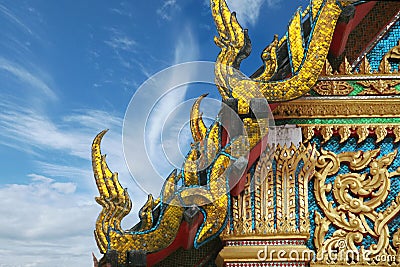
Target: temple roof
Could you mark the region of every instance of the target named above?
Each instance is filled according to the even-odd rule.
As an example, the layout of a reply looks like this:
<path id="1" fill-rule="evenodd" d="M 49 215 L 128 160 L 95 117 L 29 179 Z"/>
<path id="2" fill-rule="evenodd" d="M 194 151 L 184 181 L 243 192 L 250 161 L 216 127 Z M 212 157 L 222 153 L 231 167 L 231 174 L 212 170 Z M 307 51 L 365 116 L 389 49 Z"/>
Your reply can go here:
<path id="1" fill-rule="evenodd" d="M 399 20 L 400 2 L 375 1 L 346 6 L 341 15 L 333 8 L 337 21 L 336 28 L 331 27 L 326 35 L 317 35 L 313 53 L 308 54 L 313 33 L 313 27 L 319 23 L 320 29 L 327 29 L 329 13 L 320 19 L 312 6 L 302 13 L 298 12 L 293 19 L 302 23 L 291 23 L 288 31 L 303 37 L 303 41 L 289 36 L 278 41 L 276 37 L 267 52 L 273 54 L 276 46 L 276 69 L 270 77 L 265 72 L 265 65 L 256 71 L 250 78 L 253 83 L 241 84 L 238 91 L 249 94 L 248 99 L 258 98 L 249 93 L 251 88 L 257 90 L 260 80 L 268 91 L 268 86 L 281 86 L 285 79 L 297 76 L 305 61 L 312 73 L 303 73 L 303 77 L 292 83 L 298 87 L 292 88 L 290 84 L 286 86 L 292 90 L 287 102 L 279 102 L 274 112 L 278 124 L 296 124 L 303 128 L 303 142 L 308 142 L 316 135 L 322 136 L 326 142 L 334 135 L 340 135 L 340 144 L 357 135 L 361 143 L 370 135 L 375 136 L 377 144 L 389 135 L 395 136 L 395 143 L 400 142 L 400 99 L 396 97 L 400 92 L 400 77 L 399 73 L 400 45 L 396 46 L 400 36 L 400 24 Z M 126 246 L 119 243 L 122 239 L 131 244 L 130 251 L 136 249 L 152 264 L 175 261 L 177 257 L 192 256 L 209 262 L 210 257 L 204 257 L 204 252 L 214 258 L 219 245 L 213 250 L 206 243 L 211 242 L 218 244 L 222 229 L 226 227 L 228 209 L 231 204 L 229 197 L 236 197 L 241 194 L 263 151 L 260 144 L 264 141 L 265 135 L 261 131 L 268 128 L 248 116 L 251 112 L 251 101 L 247 108 L 249 113 L 241 113 L 243 122 L 254 138 L 249 141 L 251 149 L 248 164 L 237 185 L 233 188 L 229 188 L 226 199 L 221 197 L 219 206 L 209 205 L 200 212 L 199 207 L 182 207 L 176 204 L 182 200 L 186 189 L 211 195 L 199 181 L 204 180 L 208 185 L 212 184 L 209 177 L 224 168 L 228 169 L 229 161 L 233 158 L 230 147 L 241 145 L 240 140 L 229 142 L 218 120 L 208 130 L 201 122 L 199 107 L 202 96 L 192 109 L 191 122 L 198 123 L 192 133 L 195 141 L 200 147 L 214 142 L 216 155 L 226 163 L 213 163 L 207 171 L 197 171 L 197 165 L 189 162 L 181 173 L 174 172 L 168 177 L 160 199 L 155 200 L 151 197 L 141 211 L 141 222 L 129 231 L 133 238 L 120 230 L 111 232 L 111 237 L 125 254 L 127 250 Z M 220 35 L 215 42 L 222 48 L 217 63 L 228 63 L 238 70 L 241 60 L 248 55 L 247 31 L 242 29 L 223 1 L 218 1 L 220 10 L 213 10 L 217 26 Z M 103 133 L 94 142 L 93 163 L 102 163 L 95 170 L 98 174 L 97 181 L 101 190 L 106 190 L 109 185 L 102 181 L 101 172 L 105 170 L 109 180 L 116 179 L 106 167 L 105 161 L 100 152 L 100 143 Z M 228 86 L 230 81 L 221 75 L 220 92 L 224 100 L 231 99 L 238 100 Z M 107 246 L 110 234 L 103 231 L 102 222 L 98 221 L 99 235 L 98 241 L 104 250 L 108 250 Z M 119 184 L 114 192 L 129 208 L 130 200 Z M 319 58 L 318 43 L 328 43 L 323 38 L 327 36 L 333 40 L 326 45 L 323 61 Z M 266 98 L 270 96 L 272 100 L 285 99 L 289 91 L 261 95 Z M 193 145 L 187 157 L 195 159 L 204 151 Z M 214 183 L 210 188 L 218 193 L 224 185 Z M 316 64 L 322 71 L 315 74 L 312 69 Z M 181 179 L 186 186 L 177 187 L 176 182 Z M 299 89 L 309 93 L 305 95 L 297 94 Z M 299 46 L 290 50 L 291 42 Z M 398 125 L 381 125 L 388 122 L 397 123 Z M 129 212 L 127 208 L 121 212 L 125 215 Z M 298 58 L 293 60 L 293 53 L 297 53 Z M 310 83 L 305 86 L 302 89 L 300 83 Z M 236 79 L 232 85 L 240 84 Z M 226 89 L 221 86 L 225 81 Z M 112 182 L 118 185 L 118 179 Z M 163 198 L 172 200 L 163 202 Z M 302 29 L 295 28 L 300 24 Z M 104 202 L 110 200 L 104 197 Z"/>

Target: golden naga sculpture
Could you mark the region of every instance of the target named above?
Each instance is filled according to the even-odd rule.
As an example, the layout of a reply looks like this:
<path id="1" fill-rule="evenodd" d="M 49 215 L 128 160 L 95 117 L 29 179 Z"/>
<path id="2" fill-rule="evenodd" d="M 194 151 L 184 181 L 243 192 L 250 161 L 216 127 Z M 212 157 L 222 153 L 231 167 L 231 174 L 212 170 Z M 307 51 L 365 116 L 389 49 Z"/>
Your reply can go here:
<path id="1" fill-rule="evenodd" d="M 204 220 L 199 229 L 194 242 L 194 246 L 198 247 L 208 239 L 221 231 L 226 223 L 229 195 L 228 180 L 227 176 L 235 161 L 248 150 L 246 140 L 239 136 L 223 147 L 221 143 L 221 123 L 217 120 L 206 133 L 204 125 L 198 110 L 202 97 L 193 105 L 191 121 L 191 127 L 194 143 L 182 167 L 182 172 L 173 171 L 165 181 L 160 197 L 155 201 L 150 194 L 147 202 L 140 211 L 140 223 L 130 230 L 122 230 L 121 221 L 131 210 L 131 201 L 127 192 L 123 189 L 118 180 L 118 174 L 110 171 L 106 163 L 105 156 L 101 154 L 100 143 L 106 131 L 99 133 L 92 143 L 92 158 L 94 175 L 100 196 L 95 199 L 103 208 L 96 222 L 95 238 L 101 252 L 105 253 L 110 250 L 114 250 L 118 252 L 120 262 L 124 263 L 126 259 L 126 252 L 134 250 L 140 250 L 148 252 L 155 252 L 168 246 L 174 240 L 183 218 L 185 207 L 201 206 Z M 200 170 L 206 171 L 206 184 L 201 184 Z M 158 205 L 159 216 L 154 217 L 154 209 Z M 178 186 L 181 182 L 182 186 Z"/>
<path id="2" fill-rule="evenodd" d="M 251 45 L 247 30 L 243 29 L 237 20 L 235 13 L 231 13 L 224 0 L 212 0 L 211 4 L 212 12 L 219 35 L 214 42 L 222 49 L 216 60 L 215 78 L 218 89 L 223 99 L 230 98 L 236 98 L 239 102 L 239 113 L 244 114 L 248 112 L 249 102 L 251 98 L 265 98 L 270 102 L 288 101 L 299 97 L 307 93 L 316 82 L 322 70 L 326 60 L 337 21 L 341 13 L 343 7 L 350 3 L 344 1 L 331 0 L 319 1 L 312 1 L 310 6 L 303 12 L 297 11 L 289 25 L 287 35 L 278 41 L 276 35 L 272 44 L 265 49 L 262 55 L 265 67 L 263 72 L 255 77 L 247 78 L 238 71 L 241 61 L 251 53 Z M 278 65 L 276 50 L 282 42 L 287 42 L 290 57 L 292 73 L 290 77 L 284 77 L 281 81 L 271 80 L 276 72 Z M 312 31 L 308 39 L 304 40 L 301 24 L 301 18 L 311 12 L 312 24 Z"/>
<path id="3" fill-rule="evenodd" d="M 196 232 L 192 246 L 198 248 L 212 238 L 219 236 L 228 223 L 228 217 L 231 207 L 230 181 L 233 168 L 241 169 L 235 164 L 266 135 L 268 122 L 249 118 L 243 119 L 244 127 L 250 135 L 231 137 L 226 144 L 222 141 L 223 128 L 219 118 L 207 129 L 202 119 L 199 109 L 203 95 L 194 103 L 190 116 L 190 127 L 194 141 L 182 167 L 182 171 L 174 170 L 166 179 L 159 198 L 155 199 L 150 195 L 139 213 L 140 223 L 128 230 L 121 229 L 121 220 L 130 213 L 132 204 L 126 189 L 122 187 L 118 180 L 118 175 L 108 168 L 105 156 L 101 154 L 100 143 L 106 131 L 99 133 L 94 140 L 92 146 L 92 156 L 93 170 L 99 194 L 96 200 L 103 208 L 96 222 L 95 236 L 98 247 L 103 254 L 112 251 L 118 252 L 118 262 L 124 265 L 129 251 L 143 251 L 148 254 L 155 253 L 170 246 L 174 241 L 184 220 L 185 211 L 190 207 L 198 207 L 203 218 Z M 216 62 L 215 78 L 218 89 L 223 99 L 234 98 L 238 100 L 238 114 L 248 114 L 250 101 L 254 98 L 264 98 L 272 102 L 288 101 L 306 94 L 316 82 L 325 64 L 336 23 L 344 7 L 348 5 L 348 1 L 324 0 L 312 0 L 310 6 L 303 12 L 297 11 L 289 25 L 287 35 L 279 40 L 275 35 L 273 42 L 261 53 L 264 64 L 263 70 L 252 78 L 247 78 L 238 71 L 241 61 L 250 54 L 251 47 L 247 32 L 242 28 L 224 0 L 211 0 L 211 8 L 219 36 L 214 40 L 221 49 Z M 304 167 L 298 182 L 284 180 L 279 186 L 300 186 L 303 201 L 307 199 L 307 182 L 314 169 L 316 150 L 309 144 L 298 149 L 278 148 L 279 153 L 274 156 L 270 155 L 269 165 L 274 157 L 282 157 L 277 160 L 287 167 L 278 176 L 282 178 L 287 171 L 296 172 L 297 160 L 303 159 Z M 298 234 L 308 238 L 307 204 L 300 201 L 292 190 L 290 198 L 299 202 L 305 224 L 298 225 L 292 220 L 275 228 L 267 224 L 255 230 L 244 225 L 233 231 L 240 229 L 250 232 L 255 231 L 259 234 L 264 234 L 264 230 L 270 235 L 289 231 L 292 234 Z M 290 62 L 290 73 L 285 77 L 279 78 L 277 74 L 281 66 L 277 56 L 277 48 L 286 43 Z M 304 39 L 301 24 L 302 18 L 308 14 L 311 20 L 311 33 Z M 239 213 L 238 199 L 244 201 L 245 196 L 238 196 L 233 202 L 234 212 Z M 279 210 L 288 216 L 294 211 L 293 204 L 285 203 L 290 212 Z M 264 210 L 258 215 L 268 218 L 268 211 Z M 291 159 L 285 153 L 299 153 Z M 260 182 L 258 186 L 274 186 Z M 286 198 L 281 195 L 281 202 Z M 241 212 L 245 212 L 242 204 Z"/>

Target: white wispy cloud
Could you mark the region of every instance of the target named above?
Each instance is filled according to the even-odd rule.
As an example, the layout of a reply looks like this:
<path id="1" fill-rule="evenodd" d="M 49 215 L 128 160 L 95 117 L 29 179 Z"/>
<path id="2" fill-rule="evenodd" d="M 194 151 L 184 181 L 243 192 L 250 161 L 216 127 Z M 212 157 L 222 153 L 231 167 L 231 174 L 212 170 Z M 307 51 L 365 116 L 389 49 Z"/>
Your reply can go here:
<path id="1" fill-rule="evenodd" d="M 137 44 L 136 40 L 124 31 L 121 30 L 114 27 L 106 27 L 105 30 L 109 33 L 109 37 L 108 40 L 105 40 L 104 43 L 116 51 L 136 52 Z"/>
<path id="2" fill-rule="evenodd" d="M 70 194 L 74 193 L 77 187 L 76 183 L 66 182 L 60 183 L 62 182 L 57 182 L 53 179 L 46 177 L 42 175 L 34 174 L 29 174 L 28 177 L 30 177 L 33 182 L 39 182 L 45 184 L 57 192 L 63 194 Z"/>
<path id="3" fill-rule="evenodd" d="M 171 166 L 163 153 L 163 145 L 174 143 L 178 153 L 178 144 L 176 141 L 176 133 L 178 133 L 182 127 L 182 123 L 174 124 L 172 128 L 165 128 L 165 122 L 178 105 L 184 102 L 188 86 L 184 85 L 174 90 L 170 90 L 154 108 L 153 114 L 149 117 L 148 124 L 148 131 L 149 156 L 152 158 L 164 158 L 165 160 L 160 160 L 158 168 L 163 169 L 165 174 L 169 173 Z M 175 45 L 174 60 L 174 64 L 178 64 L 184 62 L 197 60 L 199 56 L 199 50 L 196 38 L 188 25 Z M 186 73 L 179 72 L 173 72 L 169 78 L 165 85 L 175 85 L 180 80 L 182 76 L 190 78 L 193 74 L 191 69 L 186 71 Z M 183 114 L 182 113 L 173 115 L 175 121 L 186 122 L 189 118 L 189 113 Z M 162 144 L 160 138 L 161 134 L 163 134 Z"/>
<path id="4" fill-rule="evenodd" d="M 107 31 L 109 36 L 107 40 L 103 41 L 110 50 L 111 50 L 111 54 L 122 67 L 131 71 L 133 68 L 138 66 L 138 61 L 135 59 L 140 48 L 139 43 L 129 34 L 124 31 L 117 29 L 113 27 L 107 27 L 105 30 Z M 143 68 L 140 65 L 139 68 Z"/>
<path id="5" fill-rule="evenodd" d="M 194 80 L 193 76 L 199 73 L 199 69 L 194 64 L 187 67 L 184 67 L 188 65 L 178 65 L 167 69 L 153 76 L 139 88 L 132 100 L 126 114 L 124 124 L 124 146 L 127 163 L 131 168 L 133 174 L 146 191 L 155 195 L 159 194 L 164 180 L 174 167 L 168 161 L 165 156 L 163 149 L 163 143 L 175 143 L 175 148 L 178 152 L 179 146 L 175 136 L 168 130 L 164 127 L 164 123 L 171 114 L 170 114 L 180 103 L 184 102 L 187 89 L 187 84 Z M 199 58 L 199 49 L 197 39 L 193 33 L 190 25 L 186 25 L 175 45 L 174 54 L 170 61 L 176 64 L 189 61 L 193 61 Z M 177 114 L 187 121 L 190 113 L 184 112 Z M 173 125 L 171 126 L 179 129 L 182 125 Z M 160 135 L 164 135 L 162 142 Z M 176 88 L 174 88 L 178 85 L 183 85 Z"/>
<path id="6" fill-rule="evenodd" d="M 4 71 L 12 75 L 18 79 L 18 80 L 26 85 L 28 85 L 27 88 L 31 88 L 36 90 L 42 93 L 46 97 L 53 100 L 58 98 L 54 92 L 50 87 L 39 75 L 32 72 L 28 70 L 22 66 L 16 63 L 6 59 L 0 56 L 0 71 Z"/>
<path id="7" fill-rule="evenodd" d="M 30 154 L 25 156 L 29 162 L 29 171 L 26 166 L 18 166 L 30 174 L 17 180 L 26 182 L 16 183 L 4 174 L 0 178 L 0 215 L 0 241 L 3 245 L 0 250 L 0 266 L 38 266 L 42 267 L 65 266 L 92 266 L 91 251 L 98 252 L 93 235 L 94 224 L 101 208 L 93 199 L 97 195 L 90 158 L 91 144 L 96 134 L 104 129 L 110 129 L 102 144 L 103 153 L 108 154 L 107 161 L 112 171 L 120 172 L 121 185 L 128 187 L 133 203 L 132 214 L 122 222 L 125 228 L 131 228 L 138 220 L 137 213 L 146 199 L 144 195 L 131 179 L 124 159 L 122 143 L 122 116 L 96 109 L 67 110 L 69 104 L 61 101 L 51 71 L 45 69 L 36 58 L 29 46 L 40 40 L 37 34 L 40 30 L 37 19 L 32 17 L 38 12 L 32 8 L 23 10 L 16 5 L 11 9 L 0 3 L 0 20 L 16 32 L 5 32 L 1 45 L 5 50 L 0 57 L 0 145 Z M 114 31 L 105 44 L 123 57 L 121 53 L 135 53 L 137 44 L 132 37 L 122 32 Z M 55 105 L 57 110 L 65 113 L 52 112 Z M 44 43 L 48 44 L 49 38 Z"/>
<path id="8" fill-rule="evenodd" d="M 30 27 L 29 27 L 16 15 L 8 8 L 4 5 L 0 3 L 0 13 L 1 13 L 10 21 L 14 24 L 18 26 L 19 28 L 23 30 L 27 33 L 35 37 L 37 37 L 37 35 L 32 31 Z"/>
<path id="9" fill-rule="evenodd" d="M 178 5 L 176 0 L 166 0 L 161 7 L 157 9 L 157 13 L 162 19 L 170 21 L 171 20 L 174 13 L 175 12 L 180 10 L 180 6 Z"/>
<path id="10" fill-rule="evenodd" d="M 3 138 L 3 144 L 8 139 L 10 144 L 19 143 L 30 147 L 42 150 L 58 150 L 64 153 L 84 159 L 90 158 L 90 151 L 88 147 L 94 137 L 93 135 L 102 130 L 109 128 L 120 129 L 122 125 L 122 119 L 104 111 L 94 110 L 88 110 L 66 116 L 61 122 L 56 122 L 47 115 L 40 112 L 34 109 L 17 105 L 14 103 L 0 100 L 0 127 L 2 130 L 0 134 Z M 110 134 L 115 136 L 115 133 Z M 115 142 L 118 142 L 116 138 Z"/>
<path id="11" fill-rule="evenodd" d="M 115 49 L 119 49 L 133 52 L 134 50 L 135 52 L 135 47 L 137 43 L 131 38 L 127 36 L 117 35 L 118 36 L 114 36 L 109 40 L 105 41 L 106 44 Z"/>
<path id="12" fill-rule="evenodd" d="M 111 8 L 110 11 L 119 15 L 124 16 L 131 18 L 133 17 L 133 14 L 132 13 L 127 11 L 123 9 L 123 7 L 121 8 Z"/>
<path id="13" fill-rule="evenodd" d="M 122 118 L 100 110 L 82 110 L 64 117 L 59 120 L 54 120 L 36 110 L 19 106 L 14 103 L 0 100 L 0 136 L 1 144 L 35 155 L 36 161 L 34 162 L 40 174 L 48 175 L 52 177 L 65 178 L 78 183 L 87 190 L 91 188 L 95 188 L 90 160 L 91 156 L 90 146 L 96 134 L 105 129 L 110 129 L 102 145 L 104 152 L 109 155 L 107 159 L 112 170 L 120 172 L 120 179 L 122 184 L 135 192 L 139 190 L 132 181 L 128 170 L 126 166 L 123 152 L 121 131 L 122 127 Z M 63 155 L 64 161 L 57 161 L 46 156 L 49 153 Z M 139 196 L 144 194 L 140 191 Z"/>
<path id="14" fill-rule="evenodd" d="M 280 6 L 278 5 L 284 1 L 282 0 L 226 0 L 229 8 L 232 12 L 236 12 L 237 17 L 239 22 L 243 27 L 253 26 L 257 23 L 260 13 L 261 9 L 265 4 L 269 8 L 276 8 Z M 203 4 L 209 8 L 210 4 L 210 0 L 203 0 Z"/>
<path id="15" fill-rule="evenodd" d="M 82 184 L 85 184 L 84 181 L 89 181 L 91 182 L 93 174 L 89 162 L 83 166 L 78 167 L 74 166 L 69 166 L 65 164 L 60 164 L 52 163 L 41 161 L 34 162 L 38 165 L 38 169 L 44 174 L 55 178 L 59 178 L 66 177 L 74 181 L 78 181 Z M 90 159 L 88 156 L 86 160 Z"/>

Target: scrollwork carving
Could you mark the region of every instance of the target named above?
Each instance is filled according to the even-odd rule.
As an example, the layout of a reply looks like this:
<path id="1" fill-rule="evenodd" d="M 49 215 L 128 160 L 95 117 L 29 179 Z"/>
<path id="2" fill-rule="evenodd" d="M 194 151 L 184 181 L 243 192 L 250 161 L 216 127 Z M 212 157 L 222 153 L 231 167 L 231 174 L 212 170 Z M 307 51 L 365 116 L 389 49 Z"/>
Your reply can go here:
<path id="1" fill-rule="evenodd" d="M 390 244 L 388 223 L 400 213 L 400 193 L 389 207 L 382 211 L 376 210 L 387 198 L 390 190 L 391 178 L 400 175 L 400 168 L 393 172 L 389 172 L 388 168 L 392 163 L 397 154 L 397 150 L 379 158 L 380 149 L 370 151 L 362 152 L 345 152 L 338 154 L 328 151 L 322 150 L 316 165 L 317 170 L 314 177 L 314 190 L 316 201 L 323 213 L 315 212 L 315 220 L 316 226 L 314 240 L 319 258 L 323 264 L 377 264 L 376 259 L 381 256 L 385 256 L 390 264 L 399 264 L 398 257 L 400 244 L 398 230 L 393 237 L 393 245 Z M 377 241 L 368 247 L 361 246 L 364 236 L 369 236 Z M 338 250 L 339 248 L 347 253 L 342 257 L 331 258 L 329 251 Z M 348 165 L 351 172 L 337 175 L 342 164 Z M 336 229 L 333 235 L 326 239 L 327 232 L 331 225 Z M 336 175 L 334 182 L 327 184 L 327 178 Z M 368 258 L 359 256 L 368 251 Z M 328 194 L 332 197 L 334 201 L 329 201 Z"/>

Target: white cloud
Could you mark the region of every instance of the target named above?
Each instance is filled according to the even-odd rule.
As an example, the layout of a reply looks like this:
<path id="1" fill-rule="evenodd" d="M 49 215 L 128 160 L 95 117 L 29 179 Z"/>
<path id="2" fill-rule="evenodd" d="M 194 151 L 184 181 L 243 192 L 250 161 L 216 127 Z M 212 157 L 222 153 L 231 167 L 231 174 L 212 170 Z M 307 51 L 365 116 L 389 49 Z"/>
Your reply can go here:
<path id="1" fill-rule="evenodd" d="M 106 29 L 109 33 L 109 38 L 103 42 L 112 50 L 112 53 L 116 60 L 125 68 L 131 70 L 135 66 L 136 68 L 136 62 L 135 58 L 137 57 L 136 53 L 138 52 L 139 46 L 135 39 L 125 32 L 115 28 L 111 27 L 107 27 Z"/>
<path id="2" fill-rule="evenodd" d="M 92 266 L 91 250 L 99 255 L 93 234 L 96 219 L 101 208 L 93 199 L 98 194 L 93 176 L 90 158 L 91 144 L 96 134 L 104 129 L 110 129 L 102 144 L 103 153 L 108 154 L 107 160 L 111 170 L 119 172 L 121 184 L 129 189 L 133 204 L 132 214 L 122 221 L 125 228 L 131 228 L 138 220 L 137 212 L 146 200 L 145 196 L 131 179 L 125 164 L 123 153 L 121 132 L 122 120 L 120 116 L 100 110 L 94 109 L 75 110 L 61 116 L 49 112 L 49 99 L 51 104 L 69 104 L 57 102 L 58 98 L 51 77 L 35 63 L 28 51 L 24 51 L 28 56 L 15 55 L 11 58 L 0 56 L 0 75 L 6 81 L 0 90 L 0 146 L 6 146 L 31 154 L 22 156 L 29 160 L 29 167 L 20 166 L 29 173 L 27 183 L 15 183 L 3 175 L 0 186 L 0 244 L 0 266 L 38 266 L 42 267 L 57 266 Z M 134 39 L 116 30 L 106 45 L 119 52 L 135 52 L 136 44 Z M 30 29 L 33 25 L 22 20 L 0 3 L 0 18 L 4 17 L 31 36 L 36 34 Z M 65 107 L 57 105 L 58 111 Z M 4 185 L 5 181 L 11 184 Z"/>
<path id="3" fill-rule="evenodd" d="M 52 119 L 41 113 L 32 109 L 24 108 L 12 103 L 0 100 L 0 143 L 33 155 L 37 158 L 33 163 L 40 174 L 58 178 L 65 178 L 76 183 L 83 189 L 95 192 L 95 186 L 90 159 L 91 159 L 91 144 L 96 134 L 105 129 L 110 129 L 102 143 L 102 152 L 108 155 L 107 160 L 112 171 L 119 172 L 122 185 L 132 190 L 139 199 L 135 199 L 137 205 L 135 209 L 145 200 L 143 194 L 132 180 L 126 165 L 123 153 L 121 130 L 122 126 L 122 118 L 100 110 L 82 110 L 64 117 L 59 121 Z M 72 191 L 73 184 L 54 186 L 66 192 Z M 62 155 L 55 158 L 47 157 L 48 153 Z M 37 175 L 30 178 L 40 179 Z"/>
<path id="4" fill-rule="evenodd" d="M 162 19 L 170 21 L 171 20 L 174 13 L 175 12 L 179 10 L 180 10 L 180 6 L 178 5 L 176 0 L 166 0 L 161 7 L 157 9 L 157 13 Z"/>
<path id="5" fill-rule="evenodd" d="M 105 43 L 114 49 L 119 49 L 127 51 L 134 52 L 135 51 L 135 47 L 137 43 L 131 38 L 127 36 L 117 35 L 115 36 L 114 36 L 109 40 L 105 41 Z"/>
<path id="6" fill-rule="evenodd" d="M 21 20 L 9 9 L 5 6 L 0 3 L 0 13 L 4 14 L 10 21 L 26 32 L 33 36 L 37 37 L 35 33 Z"/>
<path id="7" fill-rule="evenodd" d="M 95 135 L 102 130 L 109 128 L 116 129 L 120 129 L 122 125 L 122 119 L 104 111 L 94 110 L 88 110 L 66 116 L 62 122 L 56 123 L 46 115 L 33 109 L 19 106 L 13 103 L 0 100 L 0 128 L 1 129 L 0 136 L 4 137 L 3 144 L 8 140 L 11 145 L 16 143 L 25 144 L 20 148 L 26 148 L 26 146 L 42 150 L 58 150 L 83 159 L 90 159 L 90 145 Z M 117 135 L 117 131 L 110 134 L 114 137 Z M 116 138 L 115 142 L 122 142 Z"/>
<path id="8" fill-rule="evenodd" d="M 45 183 L 50 183 L 54 181 L 54 179 L 49 178 L 42 175 L 34 174 L 29 174 L 28 177 L 30 177 L 32 181 L 37 181 Z"/>
<path id="9" fill-rule="evenodd" d="M 47 83 L 41 78 L 38 75 L 31 72 L 19 65 L 4 58 L 0 57 L 0 71 L 5 71 L 12 75 L 18 79 L 22 82 L 37 90 L 52 100 L 57 99 L 56 95 Z"/>
<path id="10" fill-rule="evenodd" d="M 266 0 L 267 2 L 268 7 L 276 7 L 284 0 Z"/>
<path id="11" fill-rule="evenodd" d="M 100 208 L 93 200 L 91 196 L 72 194 L 75 188 L 71 183 L 62 183 L 41 175 L 31 174 L 31 181 L 26 184 L 12 184 L 0 187 L 0 211 L 1 215 L 0 220 L 0 241 L 3 245 L 0 251 L 1 266 L 39 266 L 43 267 L 58 266 L 92 266 L 90 251 L 97 252 L 93 235 L 94 223 Z"/>
<path id="12" fill-rule="evenodd" d="M 128 11 L 130 10 L 123 6 L 120 8 L 111 8 L 110 10 L 111 12 L 119 15 L 124 16 L 131 18 L 133 17 L 133 14 L 130 12 Z M 123 3 L 120 4 L 123 5 Z"/>
<path id="13" fill-rule="evenodd" d="M 49 187 L 57 192 L 63 194 L 71 194 L 75 192 L 77 187 L 78 186 L 74 183 L 68 182 L 60 183 L 62 182 L 55 182 L 55 180 L 44 176 L 43 175 L 33 174 L 29 174 L 28 177 L 30 177 L 33 182 L 38 182 L 47 186 L 51 186 Z"/>
<path id="14" fill-rule="evenodd" d="M 75 183 L 53 183 L 51 186 L 51 188 L 56 190 L 57 192 L 65 194 L 69 194 L 74 193 L 77 187 Z"/>
<path id="15" fill-rule="evenodd" d="M 75 196 L 77 190 L 89 192 L 93 196 L 97 195 L 91 164 L 91 144 L 96 134 L 105 129 L 110 129 L 102 143 L 102 152 L 108 155 L 107 160 L 111 170 L 120 173 L 120 181 L 123 187 L 128 187 L 133 203 L 133 215 L 123 222 L 130 228 L 139 219 L 136 215 L 146 199 L 143 193 L 132 180 L 126 165 L 123 153 L 121 130 L 122 126 L 122 118 L 100 110 L 83 110 L 77 111 L 58 120 L 52 119 L 37 110 L 25 108 L 4 100 L 0 100 L 0 139 L 2 144 L 33 154 L 36 159 L 34 163 L 37 173 L 29 175 L 32 181 L 51 184 L 51 189 L 56 192 Z M 46 156 L 49 153 L 56 154 L 62 161 Z M 63 178 L 71 182 L 61 183 L 57 180 Z M 49 181 L 46 175 L 55 178 Z M 97 206 L 92 198 L 91 202 Z M 93 219 L 97 218 L 96 214 Z"/>
<path id="16" fill-rule="evenodd" d="M 257 22 L 258 18 L 260 14 L 260 10 L 262 6 L 265 2 L 270 8 L 278 5 L 282 0 L 227 0 L 228 5 L 231 11 L 235 11 L 237 13 L 237 17 L 239 22 L 244 27 L 248 27 L 249 25 L 254 26 Z"/>
<path id="17" fill-rule="evenodd" d="M 76 124 L 75 123 L 90 129 L 99 129 L 101 130 L 109 128 L 118 128 L 122 126 L 122 118 L 116 116 L 108 112 L 103 111 L 99 110 L 80 110 L 73 112 L 75 113 L 64 117 L 63 120 L 65 122 Z"/>
<path id="18" fill-rule="evenodd" d="M 91 177 L 93 176 L 91 168 L 89 162 L 90 157 L 89 157 L 85 159 L 88 160 L 87 164 L 84 166 L 77 167 L 58 164 L 51 163 L 47 162 L 39 161 L 36 162 L 41 172 L 42 173 L 46 175 L 58 178 L 62 177 L 66 177 L 71 179 L 74 180 Z"/>
<path id="19" fill-rule="evenodd" d="M 146 134 L 146 142 L 150 159 L 157 159 L 155 167 L 165 179 L 173 167 L 166 157 L 162 146 L 171 146 L 175 145 L 176 151 L 175 157 L 180 158 L 176 136 L 172 133 L 178 133 L 183 125 L 179 124 L 170 125 L 174 128 L 164 128 L 165 122 L 177 106 L 184 102 L 188 86 L 185 85 L 170 91 L 162 97 L 158 103 L 148 103 L 149 106 L 155 105 L 147 121 Z M 175 46 L 174 63 L 178 64 L 183 62 L 194 61 L 199 58 L 199 50 L 197 41 L 190 27 L 186 26 L 181 36 L 177 41 Z M 166 79 L 164 87 L 172 89 L 172 85 L 178 84 L 182 77 L 187 77 L 188 81 L 193 74 L 194 69 L 188 69 L 179 72 L 175 71 Z M 184 122 L 189 120 L 189 113 L 174 114 L 174 120 Z M 161 184 L 155 186 L 154 194 L 161 189 Z M 160 138 L 163 133 L 163 138 L 162 143 Z M 189 147 L 185 149 L 189 150 Z"/>

